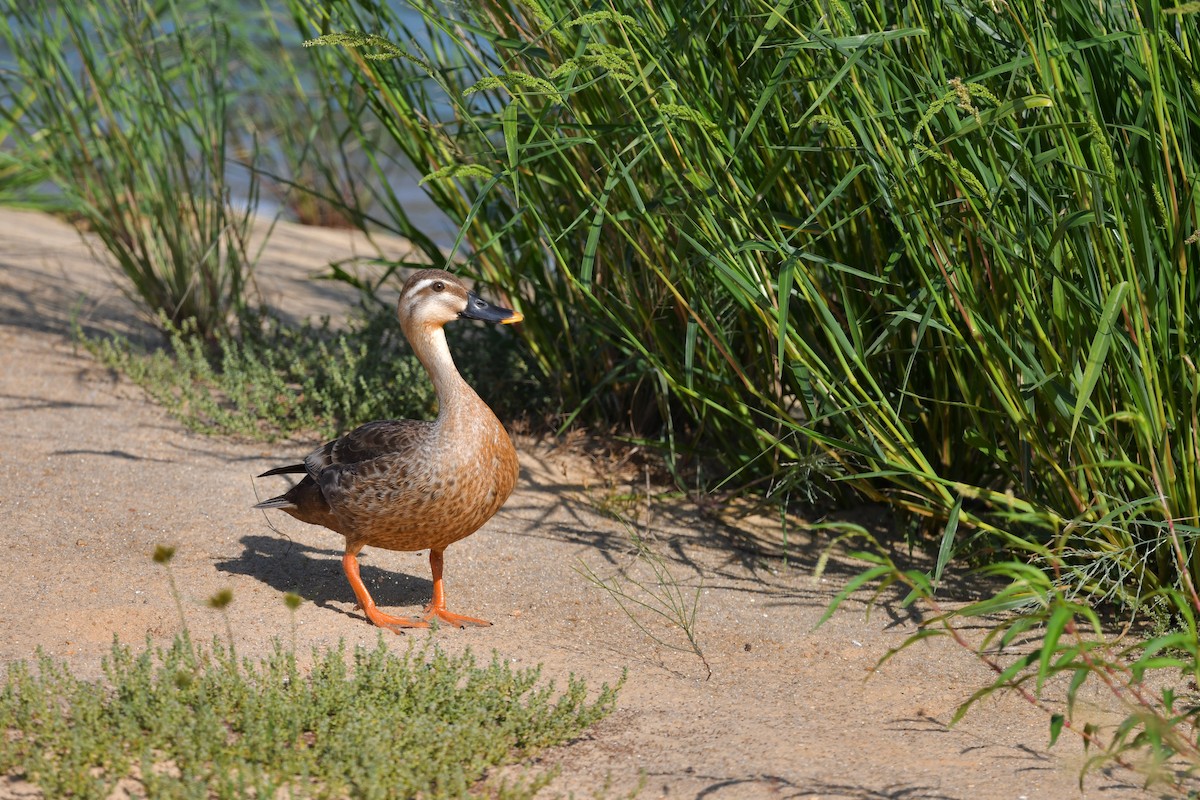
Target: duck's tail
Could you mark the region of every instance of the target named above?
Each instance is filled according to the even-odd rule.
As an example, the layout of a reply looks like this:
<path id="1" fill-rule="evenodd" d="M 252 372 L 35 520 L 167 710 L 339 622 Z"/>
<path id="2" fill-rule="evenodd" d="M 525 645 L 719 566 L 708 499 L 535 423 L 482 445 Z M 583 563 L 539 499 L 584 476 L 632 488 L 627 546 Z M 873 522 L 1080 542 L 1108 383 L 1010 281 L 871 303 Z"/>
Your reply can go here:
<path id="1" fill-rule="evenodd" d="M 280 508 L 296 508 L 295 500 L 290 496 L 290 492 L 258 503 L 251 507 L 257 509 Z M 283 474 L 306 473 L 307 469 L 304 463 L 300 463 L 273 468 L 257 476 L 264 477 Z"/>
<path id="2" fill-rule="evenodd" d="M 252 508 L 257 509 L 284 508 L 295 507 L 295 502 L 285 494 L 255 504 Z"/>
<path id="3" fill-rule="evenodd" d="M 342 521 L 334 514 L 311 474 L 306 476 L 284 494 L 265 500 L 254 505 L 254 509 L 279 509 L 304 522 L 323 526 L 340 533 L 344 533 Z M 305 472 L 304 466 L 300 464 L 272 470 L 265 475 L 293 472 Z"/>
<path id="4" fill-rule="evenodd" d="M 257 476 L 258 477 L 265 477 L 282 474 L 305 473 L 308 471 L 304 463 L 283 466 L 271 469 Z"/>

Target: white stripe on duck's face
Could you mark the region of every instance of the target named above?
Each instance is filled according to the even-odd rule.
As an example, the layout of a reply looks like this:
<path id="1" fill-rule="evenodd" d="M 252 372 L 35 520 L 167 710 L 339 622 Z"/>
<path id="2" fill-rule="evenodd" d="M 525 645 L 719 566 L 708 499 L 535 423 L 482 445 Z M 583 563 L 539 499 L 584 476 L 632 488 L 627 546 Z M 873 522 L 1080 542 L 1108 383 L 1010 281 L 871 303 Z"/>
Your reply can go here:
<path id="1" fill-rule="evenodd" d="M 403 326 L 413 323 L 423 326 L 440 326 L 457 318 L 460 312 L 467 308 L 468 296 L 466 287 L 450 274 L 439 270 L 424 270 L 410 277 L 403 290 L 398 305 L 398 315 Z"/>

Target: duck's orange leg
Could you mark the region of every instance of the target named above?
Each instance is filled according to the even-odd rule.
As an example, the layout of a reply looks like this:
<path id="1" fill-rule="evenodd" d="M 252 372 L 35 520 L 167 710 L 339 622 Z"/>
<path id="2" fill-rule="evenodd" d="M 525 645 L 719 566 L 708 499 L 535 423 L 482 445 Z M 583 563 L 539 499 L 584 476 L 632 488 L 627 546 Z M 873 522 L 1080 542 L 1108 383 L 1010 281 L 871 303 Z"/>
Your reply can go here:
<path id="1" fill-rule="evenodd" d="M 468 625 L 477 626 L 491 626 L 490 622 L 480 619 L 453 613 L 447 610 L 445 600 L 443 578 L 443 550 L 431 550 L 429 558 L 433 581 L 433 596 L 432 601 L 426 608 L 422 620 L 427 624 L 435 618 L 450 625 L 462 628 Z"/>
<path id="2" fill-rule="evenodd" d="M 379 611 L 361 579 L 357 557 L 363 546 L 362 544 L 354 546 L 348 545 L 343 560 L 343 567 L 360 607 L 368 619 L 376 626 L 389 629 L 396 633 L 401 633 L 403 628 L 426 628 L 430 626 L 427 619 L 415 619 L 392 616 Z M 435 584 L 435 598 L 437 589 Z"/>

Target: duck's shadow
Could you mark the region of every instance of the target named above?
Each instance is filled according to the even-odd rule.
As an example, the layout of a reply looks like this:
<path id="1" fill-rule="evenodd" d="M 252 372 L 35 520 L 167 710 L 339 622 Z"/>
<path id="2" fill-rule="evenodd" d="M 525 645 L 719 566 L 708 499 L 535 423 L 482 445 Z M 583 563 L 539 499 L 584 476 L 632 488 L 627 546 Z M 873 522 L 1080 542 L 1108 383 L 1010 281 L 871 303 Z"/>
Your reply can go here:
<path id="1" fill-rule="evenodd" d="M 244 551 L 236 558 L 216 562 L 214 566 L 226 574 L 245 575 L 268 585 L 282 593 L 291 592 L 320 607 L 350 615 L 355 599 L 342 567 L 343 550 L 316 548 L 283 538 L 248 535 L 240 539 Z M 361 576 L 377 605 L 383 608 L 394 607 L 421 606 L 428 602 L 432 592 L 431 580 L 373 566 L 363 562 L 365 553 L 359 555 Z"/>

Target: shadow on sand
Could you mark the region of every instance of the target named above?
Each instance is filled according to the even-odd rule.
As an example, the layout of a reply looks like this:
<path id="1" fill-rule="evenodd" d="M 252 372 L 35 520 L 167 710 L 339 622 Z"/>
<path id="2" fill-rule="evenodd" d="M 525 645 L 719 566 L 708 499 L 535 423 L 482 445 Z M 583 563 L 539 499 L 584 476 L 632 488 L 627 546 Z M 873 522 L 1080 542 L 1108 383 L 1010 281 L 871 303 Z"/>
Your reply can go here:
<path id="1" fill-rule="evenodd" d="M 342 568 L 342 549 L 311 547 L 280 536 L 248 535 L 239 539 L 244 551 L 235 558 L 217 562 L 213 565 L 222 572 L 251 577 L 282 593 L 291 592 L 318 606 L 352 616 L 361 616 L 344 608 L 344 604 L 353 604 L 355 598 Z M 369 550 L 359 555 L 361 575 L 377 604 L 382 608 L 401 607 L 420 607 L 428 602 L 432 594 L 432 583 L 430 579 L 368 565 Z"/>

